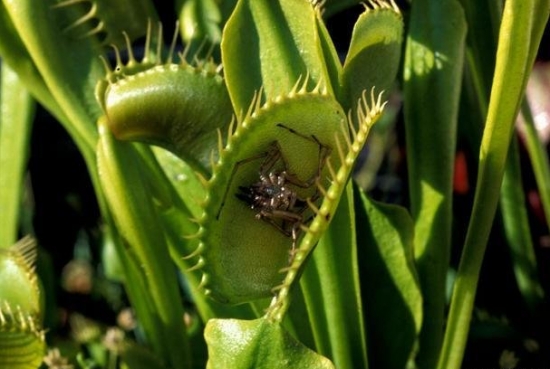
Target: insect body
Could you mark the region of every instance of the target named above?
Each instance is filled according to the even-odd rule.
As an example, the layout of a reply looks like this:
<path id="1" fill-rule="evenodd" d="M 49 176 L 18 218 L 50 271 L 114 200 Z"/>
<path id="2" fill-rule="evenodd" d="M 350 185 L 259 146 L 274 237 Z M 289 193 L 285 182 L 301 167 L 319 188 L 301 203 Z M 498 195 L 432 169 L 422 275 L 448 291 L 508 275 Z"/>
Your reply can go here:
<path id="1" fill-rule="evenodd" d="M 249 186 L 239 186 L 239 192 L 235 194 L 237 198 L 249 205 L 251 209 L 257 210 L 256 219 L 263 220 L 270 224 L 286 236 L 292 238 L 292 252 L 295 248 L 301 225 L 311 220 L 311 216 L 305 219 L 304 214 L 309 208 L 307 200 L 316 201 L 320 195 L 315 182 L 319 180 L 323 166 L 331 150 L 328 146 L 323 145 L 314 135 L 306 136 L 280 123 L 277 126 L 287 130 L 291 133 L 315 143 L 319 146 L 319 156 L 318 169 L 311 177 L 304 181 L 289 172 L 289 167 L 278 141 L 273 141 L 268 151 L 258 156 L 242 160 L 236 164 L 234 171 L 244 164 L 256 159 L 265 157 L 259 171 L 259 180 Z M 302 196 L 297 192 L 297 188 L 308 189 L 314 187 L 312 194 L 308 198 Z M 274 169 L 279 161 L 282 167 L 281 171 Z"/>

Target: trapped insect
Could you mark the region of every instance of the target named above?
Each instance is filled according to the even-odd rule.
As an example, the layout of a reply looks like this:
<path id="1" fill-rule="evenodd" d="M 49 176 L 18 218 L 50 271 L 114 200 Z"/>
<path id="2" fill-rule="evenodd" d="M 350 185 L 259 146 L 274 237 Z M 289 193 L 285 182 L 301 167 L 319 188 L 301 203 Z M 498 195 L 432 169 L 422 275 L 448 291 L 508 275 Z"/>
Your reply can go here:
<path id="1" fill-rule="evenodd" d="M 345 124 L 347 117 L 338 104 L 329 96 L 318 90 L 308 91 L 301 84 L 288 96 L 262 103 L 260 99 L 254 101 L 245 116 L 237 119 L 236 126 L 228 130 L 227 141 L 220 140 L 218 161 L 213 164 L 213 172 L 207 184 L 209 193 L 204 202 L 204 213 L 200 219 L 197 267 L 203 271 L 203 287 L 208 295 L 219 301 L 233 304 L 273 295 L 273 288 L 282 284 L 287 269 L 296 262 L 303 262 L 303 255 L 316 244 L 311 241 L 319 236 L 319 227 L 325 227 L 331 214 L 327 214 L 332 196 L 331 186 L 340 180 L 335 175 L 344 162 L 343 155 L 349 139 Z"/>
<path id="2" fill-rule="evenodd" d="M 241 160 L 235 164 L 224 197 L 226 197 L 234 175 L 242 166 L 258 160 L 263 159 L 259 169 L 259 180 L 247 186 L 239 186 L 238 191 L 235 196 L 257 212 L 255 218 L 269 223 L 284 235 L 292 239 L 292 251 L 294 251 L 299 234 L 301 225 L 306 224 L 312 219 L 312 215 L 307 215 L 309 207 L 308 201 L 315 202 L 319 197 L 319 191 L 316 183 L 320 178 L 322 170 L 331 151 L 329 147 L 320 142 L 315 135 L 307 136 L 281 123 L 276 126 L 313 143 L 319 146 L 317 171 L 311 176 L 305 180 L 301 179 L 289 170 L 288 162 L 278 141 L 274 140 L 266 151 L 257 155 Z M 298 188 L 310 190 L 311 196 L 300 195 L 297 190 Z M 218 217 L 222 210 L 225 200 L 223 201 L 218 213 Z"/>

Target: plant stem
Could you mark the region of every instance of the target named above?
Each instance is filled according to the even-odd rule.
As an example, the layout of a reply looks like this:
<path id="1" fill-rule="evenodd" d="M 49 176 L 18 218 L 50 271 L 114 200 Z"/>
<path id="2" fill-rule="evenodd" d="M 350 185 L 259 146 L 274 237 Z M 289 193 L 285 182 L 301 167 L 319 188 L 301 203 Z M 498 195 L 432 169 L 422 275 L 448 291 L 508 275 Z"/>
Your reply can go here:
<path id="1" fill-rule="evenodd" d="M 453 292 L 444 343 L 438 365 L 439 369 L 449 369 L 460 368 L 466 344 L 479 275 L 486 246 L 499 198 L 499 192 L 515 120 L 523 94 L 528 74 L 534 59 L 533 49 L 538 47 L 541 33 L 538 28 L 532 28 L 545 23 L 535 17 L 548 17 L 548 9 L 542 8 L 542 4 L 534 0 L 508 0 L 505 5 L 499 36 L 496 64 L 487 120 L 480 150 L 480 162 L 474 204 L 464 247 Z"/>
<path id="2" fill-rule="evenodd" d="M 17 240 L 17 235 L 19 219 L 19 213 L 26 163 L 28 155 L 28 146 L 34 114 L 34 101 L 14 71 L 6 64 L 2 64 L 0 76 L 0 169 L 0 248 L 9 247 Z"/>

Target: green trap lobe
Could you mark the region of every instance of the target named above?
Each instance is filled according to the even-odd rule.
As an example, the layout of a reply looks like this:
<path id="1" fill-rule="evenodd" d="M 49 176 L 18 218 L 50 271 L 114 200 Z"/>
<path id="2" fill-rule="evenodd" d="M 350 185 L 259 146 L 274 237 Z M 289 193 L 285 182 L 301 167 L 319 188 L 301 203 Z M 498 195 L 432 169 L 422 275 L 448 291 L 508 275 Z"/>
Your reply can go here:
<path id="1" fill-rule="evenodd" d="M 239 125 L 221 155 L 219 165 L 214 168 L 209 190 L 210 196 L 205 207 L 205 215 L 202 221 L 201 256 L 204 261 L 205 287 L 211 296 L 223 302 L 238 303 L 269 296 L 273 288 L 282 282 L 284 275 L 281 270 L 289 265 L 289 253 L 292 247 L 292 237 L 285 235 L 273 225 L 256 217 L 259 209 L 251 209 L 249 204 L 237 198 L 236 194 L 242 192 L 239 187 L 248 188 L 259 181 L 261 169 L 266 153 L 278 143 L 281 155 L 265 172 L 279 173 L 284 170 L 305 183 L 309 179 L 317 179 L 328 188 L 327 167 L 321 164 L 323 171 L 319 173 L 321 148 L 315 139 L 331 150 L 331 161 L 334 166 L 339 159 L 336 150 L 335 137 L 342 134 L 341 128 L 345 115 L 338 104 L 330 97 L 316 93 L 301 93 L 269 103 L 255 112 Z M 320 196 L 315 185 L 307 187 L 289 186 L 303 199 Z M 306 205 L 302 214 L 304 224 L 310 222 L 316 215 Z"/>
<path id="2" fill-rule="evenodd" d="M 109 127 L 117 139 L 144 142 L 157 145 L 169 150 L 184 160 L 196 170 L 204 174 L 209 172 L 211 149 L 217 145 L 217 129 L 223 129 L 229 124 L 232 108 L 223 80 L 219 75 L 187 65 L 160 65 L 127 77 L 109 85 L 105 92 L 105 110 L 108 120 Z"/>

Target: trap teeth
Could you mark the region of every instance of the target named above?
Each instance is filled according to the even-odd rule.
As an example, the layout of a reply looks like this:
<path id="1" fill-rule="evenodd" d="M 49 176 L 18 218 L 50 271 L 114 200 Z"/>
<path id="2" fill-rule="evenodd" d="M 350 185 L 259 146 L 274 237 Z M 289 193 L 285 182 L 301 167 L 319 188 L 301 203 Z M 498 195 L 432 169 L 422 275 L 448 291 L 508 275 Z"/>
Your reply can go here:
<path id="1" fill-rule="evenodd" d="M 344 170 L 349 174 L 350 168 L 342 162 L 334 133 L 342 136 L 341 124 L 347 118 L 341 107 L 332 97 L 310 92 L 297 90 L 294 97 L 284 96 L 278 104 L 273 101 L 262 105 L 258 93 L 246 113 L 236 120 L 236 129 L 225 144 L 208 186 L 209 197 L 204 209 L 208 216 L 201 218 L 201 225 L 205 231 L 199 238 L 203 248 L 200 255 L 204 260 L 203 275 L 208 275 L 208 293 L 215 299 L 236 304 L 270 296 L 274 286 L 284 289 L 289 288 L 326 226 L 341 194 L 341 181 L 336 180 L 337 174 Z M 340 136 L 340 149 L 346 158 L 350 154 L 347 142 Z M 261 259 L 258 255 L 270 255 Z M 331 186 L 339 188 L 332 192 Z"/>
<path id="2" fill-rule="evenodd" d="M 199 258 L 198 262 L 193 266 L 186 270 L 189 272 L 191 272 L 202 269 L 204 267 L 205 263 L 203 258 Z"/>

